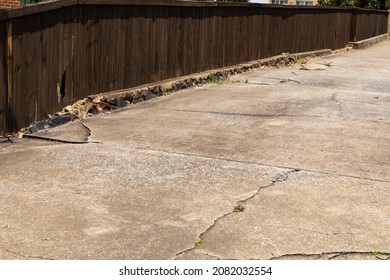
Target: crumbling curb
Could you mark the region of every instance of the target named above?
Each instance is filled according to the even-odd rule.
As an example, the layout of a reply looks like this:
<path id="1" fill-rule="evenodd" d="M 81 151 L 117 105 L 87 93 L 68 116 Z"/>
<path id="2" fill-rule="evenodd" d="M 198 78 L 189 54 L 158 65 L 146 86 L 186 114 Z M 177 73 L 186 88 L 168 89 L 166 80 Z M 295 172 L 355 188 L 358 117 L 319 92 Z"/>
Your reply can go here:
<path id="1" fill-rule="evenodd" d="M 50 128 L 67 122 L 85 118 L 96 114 L 103 113 L 153 98 L 159 96 L 167 95 L 180 90 L 208 83 L 216 79 L 221 80 L 233 75 L 245 72 L 255 68 L 266 67 L 282 67 L 296 63 L 300 59 L 308 57 L 323 56 L 332 54 L 332 50 L 328 49 L 292 54 L 285 53 L 281 55 L 249 62 L 229 67 L 221 68 L 181 77 L 121 90 L 93 95 L 91 95 L 86 98 L 64 108 L 61 112 L 57 113 L 48 120 L 38 121 L 26 129 L 22 130 L 24 134 L 30 134 L 41 130 Z"/>
<path id="2" fill-rule="evenodd" d="M 389 34 L 387 33 L 381 35 L 367 39 L 355 42 L 349 42 L 348 45 L 355 49 L 363 49 L 371 46 L 371 45 L 379 43 L 388 39 L 389 39 Z"/>

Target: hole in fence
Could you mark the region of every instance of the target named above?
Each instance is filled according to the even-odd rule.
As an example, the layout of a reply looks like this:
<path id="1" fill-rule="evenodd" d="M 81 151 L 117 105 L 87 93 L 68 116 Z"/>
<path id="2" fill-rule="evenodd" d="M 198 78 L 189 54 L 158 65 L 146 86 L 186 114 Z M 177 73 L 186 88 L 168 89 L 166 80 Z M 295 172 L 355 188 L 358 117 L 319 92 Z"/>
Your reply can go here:
<path id="1" fill-rule="evenodd" d="M 66 71 L 65 71 L 62 76 L 61 80 L 60 93 L 60 97 L 61 99 L 65 98 L 66 92 Z"/>

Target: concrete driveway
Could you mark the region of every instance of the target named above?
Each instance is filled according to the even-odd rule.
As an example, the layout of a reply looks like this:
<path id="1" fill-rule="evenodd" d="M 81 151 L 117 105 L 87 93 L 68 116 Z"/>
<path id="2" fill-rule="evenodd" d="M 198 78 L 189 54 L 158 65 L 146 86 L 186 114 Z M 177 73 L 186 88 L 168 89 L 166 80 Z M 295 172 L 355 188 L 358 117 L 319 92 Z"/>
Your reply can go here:
<path id="1" fill-rule="evenodd" d="M 72 144 L 19 138 L 12 143 L 0 143 L 0 259 L 386 259 L 390 256 L 390 40 L 364 50 L 357 50 L 301 61 L 289 67 L 260 69 L 233 76 L 222 83 L 209 84 L 133 105 L 117 111 L 60 126 L 40 134 L 63 140 L 87 140 L 88 144 Z"/>

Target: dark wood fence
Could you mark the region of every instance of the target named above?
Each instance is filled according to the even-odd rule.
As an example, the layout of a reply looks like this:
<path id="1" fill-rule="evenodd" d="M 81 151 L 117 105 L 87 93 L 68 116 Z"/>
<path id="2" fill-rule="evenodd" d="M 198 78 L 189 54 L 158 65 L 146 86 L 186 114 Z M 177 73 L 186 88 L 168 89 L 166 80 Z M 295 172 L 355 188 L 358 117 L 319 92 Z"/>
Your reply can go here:
<path id="1" fill-rule="evenodd" d="M 354 9 L 352 12 L 352 19 L 351 34 L 350 41 L 355 42 L 353 41 L 358 41 L 386 33 L 388 32 L 386 26 L 388 22 L 388 17 L 384 16 L 387 11 L 382 11 L 363 9 Z"/>
<path id="2" fill-rule="evenodd" d="M 92 94 L 126 88 L 198 72 L 242 63 L 288 52 L 293 53 L 328 48 L 335 49 L 345 47 L 349 40 L 359 40 L 382 34 L 387 32 L 387 12 L 346 8 L 301 7 L 224 3 L 187 2 L 154 0 L 149 1 L 91 0 L 64 0 L 55 2 L 0 12 L 0 134 L 14 131 L 26 126 L 36 120 L 42 119 L 71 103 Z"/>

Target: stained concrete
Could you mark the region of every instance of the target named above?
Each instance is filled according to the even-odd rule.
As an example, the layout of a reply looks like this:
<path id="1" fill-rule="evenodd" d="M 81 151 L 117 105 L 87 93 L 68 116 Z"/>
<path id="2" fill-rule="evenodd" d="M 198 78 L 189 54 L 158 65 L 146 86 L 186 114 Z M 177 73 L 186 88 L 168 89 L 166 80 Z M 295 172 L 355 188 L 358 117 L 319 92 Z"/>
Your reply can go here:
<path id="1" fill-rule="evenodd" d="M 388 259 L 390 254 L 390 139 L 390 42 L 386 41 L 367 49 L 340 52 L 330 56 L 299 61 L 290 67 L 260 69 L 234 76 L 221 83 L 205 85 L 129 106 L 123 109 L 83 120 L 83 125 L 75 122 L 41 133 L 45 137 L 52 138 L 60 142 L 32 139 L 17 139 L 0 145 L 1 168 L 0 187 L 0 259 Z M 61 140 L 88 142 L 84 144 L 61 143 Z M 245 208 L 240 212 L 233 211 L 238 204 Z M 203 241 L 200 246 L 194 246 L 199 239 Z"/>

